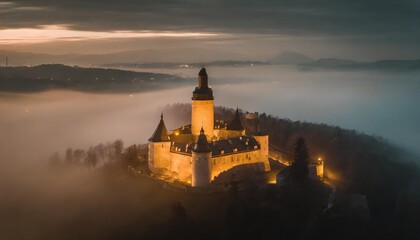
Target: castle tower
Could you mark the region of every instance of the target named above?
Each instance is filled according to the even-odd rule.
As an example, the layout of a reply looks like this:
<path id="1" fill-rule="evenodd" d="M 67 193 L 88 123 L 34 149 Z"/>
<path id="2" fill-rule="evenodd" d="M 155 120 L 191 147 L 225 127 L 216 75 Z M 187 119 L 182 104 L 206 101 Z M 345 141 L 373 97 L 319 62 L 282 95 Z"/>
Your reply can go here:
<path id="1" fill-rule="evenodd" d="M 204 134 L 205 130 L 201 127 L 200 134 L 196 143 L 192 151 L 192 187 L 204 187 L 209 185 L 211 180 L 211 164 L 212 154 L 211 150 L 207 141 L 206 135 Z"/>
<path id="2" fill-rule="evenodd" d="M 198 78 L 198 85 L 193 92 L 192 103 L 191 131 L 193 136 L 194 140 L 196 140 L 200 134 L 200 129 L 203 128 L 206 134 L 207 138 L 212 138 L 214 134 L 214 99 L 212 89 L 208 85 L 208 77 L 205 68 L 202 68 L 199 73 Z"/>
<path id="3" fill-rule="evenodd" d="M 168 170 L 170 167 L 171 162 L 170 157 L 170 140 L 168 134 L 168 132 L 163 119 L 163 114 L 161 114 L 160 121 L 156 129 L 153 134 L 149 139 L 148 146 L 148 166 L 150 170 L 154 173 L 161 173 Z"/>
<path id="4" fill-rule="evenodd" d="M 254 138 L 258 141 L 260 145 L 260 149 L 261 159 L 264 163 L 264 165 L 265 171 L 269 171 L 271 169 L 269 163 L 269 135 L 267 134 L 263 134 L 260 129 L 258 115 L 257 118 L 257 132 L 254 136 Z"/>

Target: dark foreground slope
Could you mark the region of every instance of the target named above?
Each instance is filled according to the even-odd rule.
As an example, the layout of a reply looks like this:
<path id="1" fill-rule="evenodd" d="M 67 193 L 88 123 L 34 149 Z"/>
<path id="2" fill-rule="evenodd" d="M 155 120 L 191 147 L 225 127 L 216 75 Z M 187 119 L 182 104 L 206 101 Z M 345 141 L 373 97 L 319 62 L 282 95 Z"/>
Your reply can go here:
<path id="1" fill-rule="evenodd" d="M 138 92 L 145 91 L 173 86 L 178 86 L 187 82 L 187 80 L 174 75 L 127 71 L 111 69 L 73 67 L 58 64 L 42 65 L 31 67 L 0 67 L 0 91 L 13 92 L 34 92 L 57 89 L 75 90 L 89 92 Z"/>

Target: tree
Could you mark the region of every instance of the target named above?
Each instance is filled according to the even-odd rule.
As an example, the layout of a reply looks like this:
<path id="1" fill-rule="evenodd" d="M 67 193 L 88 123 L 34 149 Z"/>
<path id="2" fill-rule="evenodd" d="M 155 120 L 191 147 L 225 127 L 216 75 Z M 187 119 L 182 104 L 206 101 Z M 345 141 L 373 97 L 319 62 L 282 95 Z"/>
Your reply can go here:
<path id="1" fill-rule="evenodd" d="M 301 183 L 308 179 L 309 171 L 308 172 L 309 155 L 307 146 L 306 146 L 304 138 L 300 137 L 296 142 L 294 148 L 294 160 L 292 165 L 291 166 L 290 173 L 289 177 L 291 181 Z"/>
<path id="2" fill-rule="evenodd" d="M 88 152 L 86 157 L 85 162 L 89 167 L 91 167 L 95 168 L 96 165 L 98 160 L 97 161 L 97 156 L 93 148 L 91 147 Z"/>
<path id="3" fill-rule="evenodd" d="M 112 145 L 114 152 L 113 156 L 113 160 L 120 160 L 123 152 L 124 146 L 123 141 L 121 140 L 116 140 Z"/>
<path id="4" fill-rule="evenodd" d="M 101 161 L 104 162 L 105 158 L 105 147 L 102 143 L 96 146 L 95 147 L 94 149 L 97 156 L 100 157 Z"/>
<path id="5" fill-rule="evenodd" d="M 130 146 L 125 150 L 123 157 L 123 159 L 124 163 L 130 166 L 134 166 L 138 164 L 139 162 L 138 152 L 138 148 L 135 144 Z"/>
<path id="6" fill-rule="evenodd" d="M 73 157 L 74 159 L 73 154 L 73 150 L 70 148 L 69 147 L 66 151 L 65 159 L 66 163 L 72 163 L 73 161 Z"/>
<path id="7" fill-rule="evenodd" d="M 83 159 L 87 156 L 86 155 L 85 151 L 80 149 L 75 149 L 77 150 L 74 150 L 73 154 L 74 162 L 76 163 L 80 163 L 82 159 Z"/>

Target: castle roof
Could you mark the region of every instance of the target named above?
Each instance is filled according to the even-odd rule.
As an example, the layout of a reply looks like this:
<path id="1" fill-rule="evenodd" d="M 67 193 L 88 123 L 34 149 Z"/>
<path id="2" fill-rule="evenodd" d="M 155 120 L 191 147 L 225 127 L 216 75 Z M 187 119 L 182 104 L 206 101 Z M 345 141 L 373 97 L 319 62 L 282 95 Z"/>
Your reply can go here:
<path id="1" fill-rule="evenodd" d="M 168 141 L 170 140 L 168 134 L 168 132 L 163 119 L 163 114 L 161 114 L 161 118 L 159 123 L 156 129 L 153 134 L 149 139 L 149 141 L 154 142 L 161 142 Z"/>
<path id="2" fill-rule="evenodd" d="M 199 73 L 198 76 L 198 85 L 193 92 L 193 95 L 192 100 L 212 100 L 214 99 L 212 90 L 208 85 L 208 76 L 205 68 L 202 68 Z"/>
<path id="3" fill-rule="evenodd" d="M 234 154 L 242 152 L 252 151 L 260 148 L 258 141 L 254 137 L 246 136 L 241 136 L 235 138 L 220 140 L 209 143 L 208 144 L 206 139 L 207 146 L 210 150 L 212 152 L 212 156 L 215 157 L 223 155 Z M 196 146 L 198 144 L 190 145 L 186 143 L 172 142 L 171 151 L 186 154 L 190 154 Z M 204 151 L 208 151 L 207 149 Z"/>
<path id="4" fill-rule="evenodd" d="M 256 139 L 252 137 L 246 136 L 241 136 L 236 138 L 219 140 L 212 143 L 211 147 L 212 151 L 212 156 L 217 156 L 225 154 L 231 154 L 259 149 L 261 147 L 260 146 Z"/>
<path id="5" fill-rule="evenodd" d="M 204 134 L 204 130 L 205 129 L 201 128 L 200 134 L 196 143 L 192 151 L 195 152 L 204 153 L 211 152 L 211 150 L 207 141 L 206 135 Z"/>
<path id="6" fill-rule="evenodd" d="M 238 108 L 237 107 L 234 118 L 233 119 L 227 126 L 227 130 L 232 130 L 243 131 L 244 129 L 244 127 L 243 127 Z"/>
<path id="7" fill-rule="evenodd" d="M 199 75 L 200 76 L 207 76 L 206 69 L 204 67 L 200 70 Z"/>

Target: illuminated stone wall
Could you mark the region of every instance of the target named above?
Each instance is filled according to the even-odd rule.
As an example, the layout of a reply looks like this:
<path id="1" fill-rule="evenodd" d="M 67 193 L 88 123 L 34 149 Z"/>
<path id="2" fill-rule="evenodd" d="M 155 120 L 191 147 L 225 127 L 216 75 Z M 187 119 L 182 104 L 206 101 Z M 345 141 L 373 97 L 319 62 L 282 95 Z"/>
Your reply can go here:
<path id="1" fill-rule="evenodd" d="M 214 123 L 214 100 L 193 100 L 192 103 L 192 113 L 191 124 L 192 124 L 191 128 L 192 134 L 194 136 L 194 140 L 200 133 L 201 127 L 203 126 L 207 139 L 211 139 L 213 137 Z"/>
<path id="2" fill-rule="evenodd" d="M 262 136 L 254 136 L 255 139 L 260 143 L 261 153 L 261 157 L 262 161 L 268 161 L 269 151 L 269 137 L 268 135 L 264 135 Z"/>
<path id="3" fill-rule="evenodd" d="M 209 185 L 212 178 L 211 177 L 211 163 L 212 159 L 211 156 L 211 152 L 207 153 L 200 153 L 192 152 L 192 186 L 195 187 L 204 187 Z"/>
<path id="4" fill-rule="evenodd" d="M 228 139 L 243 136 L 245 135 L 245 130 L 241 131 L 235 130 L 217 129 L 215 130 L 214 131 L 214 135 L 216 138 L 217 139 Z"/>
<path id="5" fill-rule="evenodd" d="M 269 171 L 270 169 L 268 158 L 263 158 L 260 149 L 257 150 L 226 155 L 219 156 L 212 158 L 211 167 L 212 172 L 211 177 L 212 180 L 219 175 L 219 174 L 232 168 L 240 165 L 258 163 L 263 163 L 264 167 L 263 171 Z"/>
<path id="6" fill-rule="evenodd" d="M 170 142 L 149 142 L 148 145 L 148 164 L 149 168 L 153 173 L 158 174 L 168 170 L 169 169 L 171 165 L 170 148 Z"/>
<path id="7" fill-rule="evenodd" d="M 191 155 L 171 152 L 170 154 L 171 158 L 171 166 L 170 171 L 173 173 L 175 177 L 182 181 L 187 182 L 191 182 L 192 166 L 192 159 Z"/>

